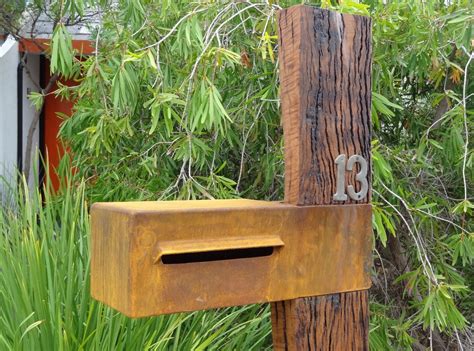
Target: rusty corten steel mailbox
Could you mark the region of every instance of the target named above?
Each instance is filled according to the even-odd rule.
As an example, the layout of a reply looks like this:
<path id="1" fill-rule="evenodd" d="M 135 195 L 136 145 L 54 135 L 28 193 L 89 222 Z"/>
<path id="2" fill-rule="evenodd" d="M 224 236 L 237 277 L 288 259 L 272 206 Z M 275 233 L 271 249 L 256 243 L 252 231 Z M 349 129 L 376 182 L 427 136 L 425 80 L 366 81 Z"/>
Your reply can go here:
<path id="1" fill-rule="evenodd" d="M 92 252 L 91 279 L 93 297 L 109 305 L 130 317 L 139 317 L 239 305 L 292 299 L 300 297 L 366 289 L 370 286 L 369 272 L 371 261 L 372 238 L 370 205 L 318 206 L 298 206 L 274 202 L 247 200 L 203 200 L 197 201 L 98 203 L 92 206 Z"/>

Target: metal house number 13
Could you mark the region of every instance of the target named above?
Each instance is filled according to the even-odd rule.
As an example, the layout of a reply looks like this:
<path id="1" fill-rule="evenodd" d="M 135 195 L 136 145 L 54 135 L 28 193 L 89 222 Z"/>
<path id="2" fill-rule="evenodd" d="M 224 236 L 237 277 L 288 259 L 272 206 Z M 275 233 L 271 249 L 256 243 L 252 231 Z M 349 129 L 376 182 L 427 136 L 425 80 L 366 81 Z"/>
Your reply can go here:
<path id="1" fill-rule="evenodd" d="M 346 161 L 346 154 L 341 154 L 334 160 L 337 167 L 336 192 L 333 196 L 333 201 L 347 201 L 347 196 L 356 201 L 360 201 L 366 197 L 368 190 L 367 170 L 368 170 L 367 162 L 361 155 L 353 155 Z M 360 184 L 360 191 L 357 193 L 352 185 L 347 185 L 347 195 L 345 190 L 345 171 L 351 172 L 355 163 L 359 163 L 360 167 L 360 171 L 356 175 L 356 179 Z"/>

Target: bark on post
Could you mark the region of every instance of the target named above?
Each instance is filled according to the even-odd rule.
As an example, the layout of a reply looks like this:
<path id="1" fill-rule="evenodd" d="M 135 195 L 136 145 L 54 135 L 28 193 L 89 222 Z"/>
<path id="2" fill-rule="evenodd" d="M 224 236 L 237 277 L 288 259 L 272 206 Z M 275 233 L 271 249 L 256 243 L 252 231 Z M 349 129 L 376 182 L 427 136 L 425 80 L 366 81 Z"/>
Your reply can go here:
<path id="1" fill-rule="evenodd" d="M 371 107 L 371 20 L 365 17 L 338 13 L 303 5 L 299 5 L 279 12 L 279 27 L 281 100 L 285 147 L 285 201 L 292 204 L 307 205 L 370 203 L 371 172 L 370 151 L 371 129 L 370 115 Z M 273 341 L 275 350 L 368 350 L 368 294 L 366 290 L 277 302 L 272 304 Z M 337 170 L 335 159 L 342 154 L 347 156 L 360 155 L 368 162 L 367 178 L 370 192 L 360 200 L 354 200 L 348 196 L 346 201 L 335 201 Z M 345 171 L 345 186 L 353 185 L 356 192 L 360 190 L 361 182 L 355 179 L 359 169 L 356 165 L 352 172 Z"/>

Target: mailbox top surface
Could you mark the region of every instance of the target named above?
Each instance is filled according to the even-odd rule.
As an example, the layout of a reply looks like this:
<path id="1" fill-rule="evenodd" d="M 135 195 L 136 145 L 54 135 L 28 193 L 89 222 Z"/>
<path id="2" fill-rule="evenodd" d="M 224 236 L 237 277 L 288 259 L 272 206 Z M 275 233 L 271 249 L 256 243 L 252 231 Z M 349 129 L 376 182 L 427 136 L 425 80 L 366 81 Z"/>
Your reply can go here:
<path id="1" fill-rule="evenodd" d="M 187 200 L 165 201 L 119 202 L 95 203 L 92 207 L 94 208 L 111 210 L 121 212 L 133 213 L 152 212 L 166 212 L 171 211 L 175 212 L 180 210 L 185 211 L 189 210 L 198 211 L 200 210 L 205 211 L 209 210 L 214 212 L 219 210 L 240 209 L 250 210 L 258 208 L 274 208 L 295 207 L 291 205 L 278 202 L 263 201 L 244 199 L 229 199 L 227 200 Z"/>

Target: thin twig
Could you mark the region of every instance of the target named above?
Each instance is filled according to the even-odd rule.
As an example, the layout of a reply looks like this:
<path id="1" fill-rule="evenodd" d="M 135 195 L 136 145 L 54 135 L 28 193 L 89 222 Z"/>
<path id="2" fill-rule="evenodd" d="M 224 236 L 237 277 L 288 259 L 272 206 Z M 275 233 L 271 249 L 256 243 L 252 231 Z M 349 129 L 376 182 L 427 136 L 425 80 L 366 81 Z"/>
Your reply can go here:
<path id="1" fill-rule="evenodd" d="M 464 150 L 462 171 L 464 190 L 464 201 L 467 202 L 468 194 L 466 174 L 466 168 L 468 152 L 469 142 L 469 134 L 467 118 L 467 97 L 466 90 L 467 92 L 468 72 L 469 66 L 474 56 L 473 52 L 470 53 L 470 55 L 464 47 L 462 48 L 469 57 L 464 70 L 463 98 L 462 100 L 463 110 L 463 114 L 465 134 L 465 139 Z"/>

